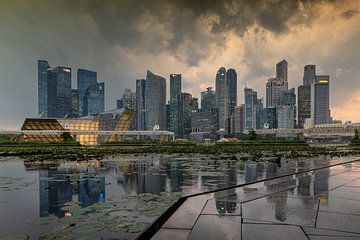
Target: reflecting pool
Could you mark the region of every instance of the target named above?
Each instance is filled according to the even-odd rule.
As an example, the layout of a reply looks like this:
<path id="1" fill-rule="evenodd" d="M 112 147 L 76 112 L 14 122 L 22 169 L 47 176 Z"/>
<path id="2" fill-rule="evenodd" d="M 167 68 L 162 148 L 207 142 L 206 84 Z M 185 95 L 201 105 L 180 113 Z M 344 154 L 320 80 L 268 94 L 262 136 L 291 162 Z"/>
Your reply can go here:
<path id="1" fill-rule="evenodd" d="M 235 157 L 222 158 L 217 156 L 197 156 L 193 155 L 169 156 L 154 155 L 140 156 L 124 156 L 108 157 L 102 160 L 95 160 L 78 162 L 64 161 L 33 163 L 28 163 L 16 157 L 8 158 L 0 158 L 0 209 L 1 215 L 0 238 L 18 239 L 134 239 L 143 231 L 175 201 L 181 196 L 201 192 L 212 190 L 272 177 L 305 170 L 314 167 L 345 161 L 350 158 L 338 158 L 328 159 L 320 157 L 316 159 L 290 160 L 282 160 L 277 163 L 265 161 L 258 162 L 244 161 L 239 160 Z"/>

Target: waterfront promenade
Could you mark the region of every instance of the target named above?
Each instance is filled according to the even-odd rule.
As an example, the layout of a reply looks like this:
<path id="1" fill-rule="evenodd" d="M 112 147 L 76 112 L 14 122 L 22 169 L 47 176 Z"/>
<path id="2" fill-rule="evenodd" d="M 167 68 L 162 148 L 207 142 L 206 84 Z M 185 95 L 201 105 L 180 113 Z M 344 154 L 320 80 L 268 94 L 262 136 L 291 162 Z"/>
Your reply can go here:
<path id="1" fill-rule="evenodd" d="M 276 177 L 250 184 L 246 184 L 224 190 L 197 195 L 183 199 L 183 201 L 172 214 L 164 214 L 161 219 L 164 223 L 158 222 L 148 229 L 139 239 L 151 236 L 155 240 L 170 239 L 174 240 L 187 239 L 191 240 L 198 239 L 239 239 L 256 240 L 267 239 L 271 240 L 286 239 L 298 240 L 307 239 L 313 240 L 328 239 L 360 239 L 360 158 L 345 161 L 340 160 L 325 162 L 318 161 L 316 165 L 309 167 L 295 167 L 292 173 L 286 173 L 281 177 Z"/>

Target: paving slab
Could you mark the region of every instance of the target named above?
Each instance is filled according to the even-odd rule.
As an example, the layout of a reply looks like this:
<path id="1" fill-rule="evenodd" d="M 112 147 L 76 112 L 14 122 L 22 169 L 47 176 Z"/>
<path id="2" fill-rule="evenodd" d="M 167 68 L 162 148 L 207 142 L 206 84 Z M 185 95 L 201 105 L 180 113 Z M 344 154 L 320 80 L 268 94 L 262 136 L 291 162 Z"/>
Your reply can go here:
<path id="1" fill-rule="evenodd" d="M 320 228 L 332 230 L 336 230 L 354 233 L 360 233 L 360 216 L 355 215 L 343 214 L 335 213 L 323 212 L 319 212 L 318 214 L 317 223 L 317 227 Z"/>
<path id="2" fill-rule="evenodd" d="M 243 224 L 242 227 L 243 227 L 242 238 L 244 240 L 289 240 L 287 239 L 296 240 L 309 240 L 305 234 L 302 229 L 298 226 L 284 225 L 259 224 Z"/>
<path id="3" fill-rule="evenodd" d="M 186 240 L 188 237 L 190 233 L 190 230 L 180 229 L 170 229 L 162 228 L 153 236 L 152 240 L 170 240 L 168 239 L 175 240 Z"/>

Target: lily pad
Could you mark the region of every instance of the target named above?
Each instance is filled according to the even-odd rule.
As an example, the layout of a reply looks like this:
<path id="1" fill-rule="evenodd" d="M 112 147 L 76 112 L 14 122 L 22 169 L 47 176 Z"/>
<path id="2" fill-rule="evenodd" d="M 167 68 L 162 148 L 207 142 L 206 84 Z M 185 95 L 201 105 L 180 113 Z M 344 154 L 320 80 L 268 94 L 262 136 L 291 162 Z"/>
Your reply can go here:
<path id="1" fill-rule="evenodd" d="M 101 240 L 104 238 L 98 237 L 93 237 L 83 236 L 81 237 L 75 238 L 72 240 Z"/>
<path id="2" fill-rule="evenodd" d="M 29 236 L 26 234 L 15 234 L 13 235 L 9 235 L 2 237 L 0 237 L 0 240 L 25 240 L 29 239 Z"/>
<path id="3" fill-rule="evenodd" d="M 42 217 L 30 220 L 26 222 L 27 224 L 32 225 L 46 225 L 58 219 L 57 217 L 51 215 L 51 216 L 46 217 Z"/>
<path id="4" fill-rule="evenodd" d="M 116 222 L 114 223 L 109 225 L 105 228 L 110 232 L 119 233 L 123 233 L 128 232 L 128 228 L 126 227 L 130 224 L 128 223 L 124 223 Z"/>
<path id="5" fill-rule="evenodd" d="M 61 222 L 67 224 L 73 224 L 85 221 L 87 218 L 87 216 L 83 215 L 73 215 L 75 216 L 65 217 L 58 220 Z"/>
<path id="6" fill-rule="evenodd" d="M 137 222 L 139 223 L 136 223 L 132 225 L 128 226 L 128 232 L 133 233 L 137 233 L 142 232 L 148 227 L 149 223 L 141 222 Z"/>
<path id="7" fill-rule="evenodd" d="M 95 224 L 94 223 L 90 224 L 87 224 L 79 226 L 74 228 L 71 232 L 77 234 L 86 234 L 98 232 L 102 230 L 103 228 L 104 227 L 99 224 Z"/>
<path id="8" fill-rule="evenodd" d="M 116 215 L 109 215 L 105 214 L 105 215 L 98 217 L 97 220 L 101 222 L 112 222 L 120 217 Z"/>

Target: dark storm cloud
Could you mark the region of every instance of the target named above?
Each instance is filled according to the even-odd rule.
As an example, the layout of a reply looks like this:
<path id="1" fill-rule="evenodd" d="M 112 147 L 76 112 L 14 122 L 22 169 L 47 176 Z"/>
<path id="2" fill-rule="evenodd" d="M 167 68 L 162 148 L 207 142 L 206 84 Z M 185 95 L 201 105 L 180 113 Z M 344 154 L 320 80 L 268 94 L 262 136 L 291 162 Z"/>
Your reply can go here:
<path id="1" fill-rule="evenodd" d="M 344 19 L 350 19 L 359 13 L 359 12 L 360 11 L 356 10 L 352 9 L 354 10 L 350 10 L 342 12 L 341 15 Z"/>

